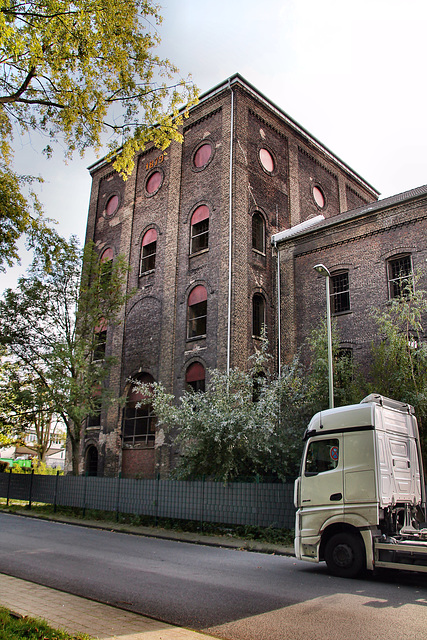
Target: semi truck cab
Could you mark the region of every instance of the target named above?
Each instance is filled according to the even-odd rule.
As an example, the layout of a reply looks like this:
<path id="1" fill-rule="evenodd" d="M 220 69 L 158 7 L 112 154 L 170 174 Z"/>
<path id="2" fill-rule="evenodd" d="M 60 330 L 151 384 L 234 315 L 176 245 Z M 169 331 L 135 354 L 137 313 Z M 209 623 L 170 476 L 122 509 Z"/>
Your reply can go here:
<path id="1" fill-rule="evenodd" d="M 314 562 L 326 561 L 330 573 L 343 577 L 354 577 L 365 569 L 372 570 L 378 567 L 388 567 L 427 572 L 427 529 L 425 510 L 425 488 L 417 422 L 412 406 L 373 393 L 358 404 L 319 412 L 311 420 L 304 435 L 305 445 L 302 457 L 300 475 L 295 484 L 294 502 L 297 509 L 295 532 L 295 552 L 298 559 Z"/>

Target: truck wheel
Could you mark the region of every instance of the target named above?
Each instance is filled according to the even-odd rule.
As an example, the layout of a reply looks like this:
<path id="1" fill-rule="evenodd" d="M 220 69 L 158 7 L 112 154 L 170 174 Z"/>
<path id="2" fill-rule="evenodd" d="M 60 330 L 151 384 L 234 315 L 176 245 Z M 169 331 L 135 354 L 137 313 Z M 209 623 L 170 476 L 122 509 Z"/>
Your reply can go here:
<path id="1" fill-rule="evenodd" d="M 335 576 L 351 578 L 356 576 L 361 572 L 365 565 L 365 552 L 363 542 L 357 535 L 350 533 L 344 532 L 333 535 L 326 544 L 324 556 L 330 573 Z"/>

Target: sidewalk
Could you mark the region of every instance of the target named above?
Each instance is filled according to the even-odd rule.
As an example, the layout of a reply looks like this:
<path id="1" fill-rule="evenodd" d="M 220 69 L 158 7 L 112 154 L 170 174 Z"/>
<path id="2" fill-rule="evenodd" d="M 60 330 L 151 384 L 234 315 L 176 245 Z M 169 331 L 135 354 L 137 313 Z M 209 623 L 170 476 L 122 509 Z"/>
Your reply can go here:
<path id="1" fill-rule="evenodd" d="M 0 573 L 0 605 L 6 607 L 16 614 L 43 619 L 56 629 L 63 629 L 70 633 L 85 633 L 92 637 L 101 640 L 212 640 L 212 636 L 207 635 L 164 623 L 130 612 L 55 590 Z"/>

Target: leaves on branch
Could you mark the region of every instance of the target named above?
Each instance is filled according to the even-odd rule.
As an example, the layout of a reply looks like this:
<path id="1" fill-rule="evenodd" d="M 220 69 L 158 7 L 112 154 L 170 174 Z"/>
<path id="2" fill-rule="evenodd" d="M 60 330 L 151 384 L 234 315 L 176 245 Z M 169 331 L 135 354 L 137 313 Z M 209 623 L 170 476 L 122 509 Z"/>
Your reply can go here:
<path id="1" fill-rule="evenodd" d="M 121 256 L 116 257 L 108 271 L 108 278 L 103 277 L 104 268 L 93 245 L 89 243 L 82 252 L 76 239 L 72 238 L 69 242 L 61 239 L 52 256 L 51 268 L 47 270 L 43 259 L 36 254 L 28 276 L 19 278 L 17 290 L 7 289 L 0 303 L 0 342 L 11 360 L 18 366 L 23 376 L 32 380 L 34 386 L 43 392 L 43 400 L 55 414 L 62 418 L 75 454 L 76 465 L 82 422 L 87 417 L 95 414 L 99 408 L 99 399 L 108 402 L 112 394 L 102 384 L 107 378 L 114 359 L 106 357 L 95 362 L 93 355 L 97 340 L 97 330 L 102 322 L 106 327 L 117 322 L 120 311 L 127 297 L 123 291 L 128 269 Z M 82 276 L 82 256 L 84 257 L 85 270 Z"/>

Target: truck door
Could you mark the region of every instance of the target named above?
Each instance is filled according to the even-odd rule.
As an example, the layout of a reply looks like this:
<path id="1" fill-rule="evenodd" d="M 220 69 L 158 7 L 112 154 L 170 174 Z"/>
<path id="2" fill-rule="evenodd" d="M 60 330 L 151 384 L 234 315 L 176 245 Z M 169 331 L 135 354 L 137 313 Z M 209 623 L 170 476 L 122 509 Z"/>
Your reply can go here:
<path id="1" fill-rule="evenodd" d="M 303 465 L 301 477 L 299 504 L 301 511 L 301 536 L 317 535 L 322 525 L 329 517 L 343 512 L 343 469 L 342 436 L 330 437 L 326 436 L 313 438 L 308 442 L 303 460 Z"/>

